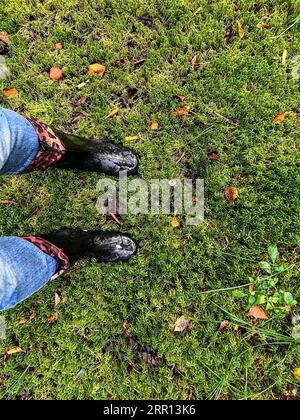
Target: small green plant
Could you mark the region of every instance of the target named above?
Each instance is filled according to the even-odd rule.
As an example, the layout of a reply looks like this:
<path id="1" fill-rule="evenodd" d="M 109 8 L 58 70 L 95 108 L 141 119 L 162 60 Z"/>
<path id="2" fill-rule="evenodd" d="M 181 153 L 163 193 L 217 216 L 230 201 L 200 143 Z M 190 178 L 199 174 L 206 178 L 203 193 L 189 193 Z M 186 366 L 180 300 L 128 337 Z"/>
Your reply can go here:
<path id="1" fill-rule="evenodd" d="M 274 245 L 268 246 L 268 254 L 271 261 L 261 261 L 259 264 L 260 269 L 266 274 L 262 275 L 259 275 L 254 278 L 250 277 L 249 280 L 249 290 L 250 296 L 242 291 L 238 290 L 233 291 L 233 296 L 237 298 L 243 298 L 248 297 L 248 309 L 257 305 L 263 305 L 268 312 L 273 312 L 278 314 L 286 312 L 286 306 L 293 307 L 297 305 L 297 302 L 291 293 L 281 289 L 279 286 L 279 280 L 278 276 L 288 269 L 285 266 L 279 262 L 279 255 L 278 248 Z"/>

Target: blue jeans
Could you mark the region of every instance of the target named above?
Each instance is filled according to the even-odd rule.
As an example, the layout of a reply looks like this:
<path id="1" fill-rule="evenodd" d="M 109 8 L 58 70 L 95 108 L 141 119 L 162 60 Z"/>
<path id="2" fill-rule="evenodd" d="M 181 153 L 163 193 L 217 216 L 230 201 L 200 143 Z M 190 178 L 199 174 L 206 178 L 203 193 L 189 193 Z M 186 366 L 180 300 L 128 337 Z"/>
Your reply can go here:
<path id="1" fill-rule="evenodd" d="M 6 109 L 0 108 L 0 175 L 13 175 L 21 173 L 34 159 L 39 149 L 39 144 L 37 135 L 33 127 L 25 118 L 14 112 Z"/>
<path id="2" fill-rule="evenodd" d="M 21 238 L 15 237 L 0 237 L 0 312 L 13 307 L 43 287 L 57 271 L 59 267 L 59 261 L 41 251 L 37 246 Z M 32 125 L 23 117 L 12 111 L 0 108 L 0 175 L 13 175 L 21 173 L 34 159 L 39 149 L 39 145 L 38 138 Z"/>

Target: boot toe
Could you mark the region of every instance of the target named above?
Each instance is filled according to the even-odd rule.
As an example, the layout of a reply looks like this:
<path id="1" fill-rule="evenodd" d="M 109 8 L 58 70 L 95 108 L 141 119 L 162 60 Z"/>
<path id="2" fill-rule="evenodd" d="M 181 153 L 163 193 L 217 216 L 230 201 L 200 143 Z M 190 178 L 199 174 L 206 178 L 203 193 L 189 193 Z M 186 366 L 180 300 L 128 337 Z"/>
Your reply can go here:
<path id="1" fill-rule="evenodd" d="M 115 145 L 106 143 L 108 144 L 101 145 L 102 152 L 98 153 L 97 159 L 99 163 L 99 169 L 106 173 L 110 175 L 118 175 L 122 171 L 126 171 L 128 175 L 136 174 L 138 167 L 139 163 L 139 159 L 137 155 L 133 152 L 128 149 Z"/>
<path id="2" fill-rule="evenodd" d="M 94 246 L 89 255 L 95 257 L 98 262 L 109 262 L 126 261 L 130 259 L 137 251 L 137 244 L 129 235 L 125 234 L 118 234 L 112 232 L 99 235 L 100 236 L 95 235 L 94 240 Z"/>
<path id="3" fill-rule="evenodd" d="M 117 250 L 117 252 L 121 261 L 125 261 L 132 257 L 137 251 L 137 245 L 135 241 L 130 237 L 129 236 L 121 235 L 122 239 L 122 243 L 116 246 Z"/>

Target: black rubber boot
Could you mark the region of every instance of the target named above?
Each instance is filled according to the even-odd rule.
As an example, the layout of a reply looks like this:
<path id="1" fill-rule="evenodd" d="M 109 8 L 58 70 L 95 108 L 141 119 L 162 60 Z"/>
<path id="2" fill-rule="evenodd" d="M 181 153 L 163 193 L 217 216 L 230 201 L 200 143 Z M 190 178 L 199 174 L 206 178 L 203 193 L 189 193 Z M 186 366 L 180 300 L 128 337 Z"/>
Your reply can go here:
<path id="1" fill-rule="evenodd" d="M 136 253 L 137 249 L 137 243 L 127 234 L 121 234 L 114 232 L 90 231 L 83 231 L 80 229 L 70 229 L 66 228 L 47 235 L 41 235 L 41 237 L 63 250 L 68 257 L 71 264 L 72 263 L 82 257 L 90 257 L 94 258 L 99 262 L 109 262 L 126 261 Z"/>
<path id="2" fill-rule="evenodd" d="M 59 168 L 86 171 L 102 172 L 109 175 L 118 175 L 120 171 L 127 171 L 128 175 L 136 174 L 138 168 L 139 160 L 138 156 L 133 152 L 126 148 L 110 143 L 91 140 L 87 140 L 77 136 L 64 133 L 56 129 L 52 129 L 62 142 L 64 147 L 66 148 L 66 152 L 59 162 L 54 165 Z"/>

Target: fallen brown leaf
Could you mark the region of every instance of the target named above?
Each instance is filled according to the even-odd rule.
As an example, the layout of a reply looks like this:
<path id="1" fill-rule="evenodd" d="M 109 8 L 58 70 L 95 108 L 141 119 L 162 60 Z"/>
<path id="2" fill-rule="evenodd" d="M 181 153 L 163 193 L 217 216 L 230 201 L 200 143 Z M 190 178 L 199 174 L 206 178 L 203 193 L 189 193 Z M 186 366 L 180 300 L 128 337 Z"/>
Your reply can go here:
<path id="1" fill-rule="evenodd" d="M 185 400 L 192 400 L 194 389 L 193 385 L 191 385 L 188 390 L 187 396 L 186 396 Z"/>
<path id="2" fill-rule="evenodd" d="M 106 69 L 107 68 L 99 63 L 94 63 L 89 66 L 88 74 L 91 75 L 102 76 L 104 73 Z"/>
<path id="3" fill-rule="evenodd" d="M 87 98 L 83 96 L 79 96 L 81 97 L 77 100 L 76 104 L 77 106 L 81 106 L 85 104 L 87 100 Z"/>
<path id="4" fill-rule="evenodd" d="M 197 64 L 197 57 L 196 55 L 192 58 L 191 62 L 191 66 L 193 71 L 194 71 Z"/>
<path id="5" fill-rule="evenodd" d="M 209 151 L 207 154 L 208 159 L 213 160 L 218 160 L 220 159 L 220 155 L 219 152 L 215 151 Z"/>
<path id="6" fill-rule="evenodd" d="M 32 313 L 29 318 L 29 321 L 31 321 L 37 317 L 38 316 L 37 312 L 32 312 Z"/>
<path id="7" fill-rule="evenodd" d="M 230 323 L 231 322 L 227 320 L 223 320 L 220 324 L 219 328 L 218 329 L 219 333 L 220 332 L 226 329 Z"/>
<path id="8" fill-rule="evenodd" d="M 178 101 L 183 103 L 185 100 L 185 96 L 179 95 L 174 95 L 176 99 L 177 97 Z"/>
<path id="9" fill-rule="evenodd" d="M 129 336 L 128 327 L 128 321 L 126 320 L 124 320 L 122 326 L 122 335 L 127 336 Z"/>
<path id="10" fill-rule="evenodd" d="M 106 118 L 111 118 L 118 114 L 120 110 L 119 108 L 116 108 L 110 112 L 105 118 L 108 119 Z"/>
<path id="11" fill-rule="evenodd" d="M 123 224 L 123 222 L 119 219 L 117 215 L 112 213 L 109 213 L 109 214 L 114 221 L 119 225 L 122 226 Z"/>
<path id="12" fill-rule="evenodd" d="M 32 218 L 41 212 L 42 208 L 42 206 L 37 206 L 32 212 L 29 217 L 30 218 Z"/>
<path id="13" fill-rule="evenodd" d="M 151 130 L 158 130 L 158 122 L 154 120 L 152 121 L 150 126 Z"/>
<path id="14" fill-rule="evenodd" d="M 63 70 L 61 68 L 57 67 L 54 67 L 50 69 L 50 78 L 53 80 L 60 80 L 63 76 Z"/>
<path id="15" fill-rule="evenodd" d="M 54 299 L 54 307 L 56 307 L 60 304 L 62 300 L 61 295 L 61 293 L 56 290 L 55 292 Z"/>
<path id="16" fill-rule="evenodd" d="M 14 87 L 10 87 L 12 88 L 5 88 L 3 91 L 3 95 L 6 97 L 12 97 L 16 95 L 17 93 L 17 89 Z"/>
<path id="17" fill-rule="evenodd" d="M 175 163 L 177 164 L 185 157 L 186 153 L 185 151 L 183 152 L 182 153 L 178 158 L 177 158 Z"/>
<path id="18" fill-rule="evenodd" d="M 174 327 L 174 332 L 181 332 L 185 330 L 187 328 L 190 321 L 183 316 L 182 316 L 176 320 Z"/>
<path id="19" fill-rule="evenodd" d="M 278 125 L 282 123 L 287 115 L 290 113 L 288 112 L 283 112 L 285 113 L 280 113 L 276 115 L 272 123 L 274 125 Z"/>
<path id="20" fill-rule="evenodd" d="M 224 40 L 226 44 L 232 44 L 233 40 L 233 27 L 231 23 L 226 29 L 226 31 L 225 35 Z"/>
<path id="21" fill-rule="evenodd" d="M 0 41 L 4 42 L 3 43 L 8 45 L 10 41 L 7 33 L 3 31 L 0 31 Z"/>
<path id="22" fill-rule="evenodd" d="M 259 306 L 254 306 L 256 307 L 251 308 L 247 315 L 247 316 L 255 318 L 256 320 L 260 319 L 264 320 L 268 320 L 269 319 L 264 309 Z"/>
<path id="23" fill-rule="evenodd" d="M 28 321 L 26 318 L 20 318 L 16 323 L 17 326 L 21 326 L 26 324 Z"/>
<path id="24" fill-rule="evenodd" d="M 48 323 L 51 325 L 56 323 L 58 319 L 58 314 L 56 313 L 54 313 L 48 317 Z"/>
<path id="25" fill-rule="evenodd" d="M 238 191 L 236 187 L 234 186 L 230 186 L 224 190 L 224 197 L 227 202 L 229 205 L 233 205 L 235 201 L 238 197 Z"/>

